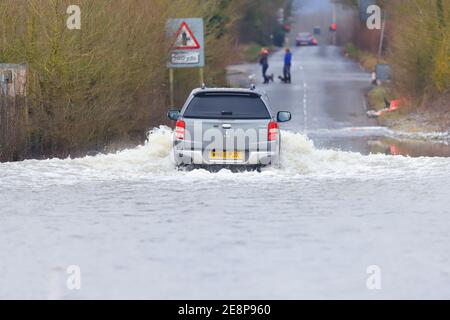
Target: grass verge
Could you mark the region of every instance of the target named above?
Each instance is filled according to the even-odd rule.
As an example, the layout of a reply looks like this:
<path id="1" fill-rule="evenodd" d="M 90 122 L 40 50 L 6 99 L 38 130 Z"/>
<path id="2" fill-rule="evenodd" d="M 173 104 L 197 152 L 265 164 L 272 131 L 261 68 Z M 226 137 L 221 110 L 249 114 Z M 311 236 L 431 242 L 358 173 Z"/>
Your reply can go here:
<path id="1" fill-rule="evenodd" d="M 388 87 L 384 86 L 376 86 L 371 89 L 368 93 L 368 102 L 371 109 L 378 111 L 383 109 L 386 108 L 386 101 L 390 101 L 393 99 L 393 95 L 391 91 Z"/>
<path id="2" fill-rule="evenodd" d="M 369 52 L 361 50 L 352 43 L 348 43 L 345 47 L 345 52 L 348 57 L 359 62 L 365 70 L 369 71 L 370 72 L 374 72 L 377 64 L 380 63 L 387 63 L 383 59 L 379 60 L 376 55 L 373 54 Z"/>

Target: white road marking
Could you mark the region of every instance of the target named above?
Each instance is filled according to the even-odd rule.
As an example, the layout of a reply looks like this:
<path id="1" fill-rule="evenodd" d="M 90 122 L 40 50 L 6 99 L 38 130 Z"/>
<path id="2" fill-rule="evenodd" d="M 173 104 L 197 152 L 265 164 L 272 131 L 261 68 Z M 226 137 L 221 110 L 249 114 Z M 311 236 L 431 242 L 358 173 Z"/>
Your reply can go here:
<path id="1" fill-rule="evenodd" d="M 305 136 L 307 134 L 308 116 L 308 87 L 307 83 L 303 80 L 303 99 L 302 101 L 303 105 L 304 125 L 304 132 Z M 304 68 L 301 64 L 299 67 L 299 68 L 301 71 L 301 78 L 305 79 L 304 74 Z"/>
<path id="2" fill-rule="evenodd" d="M 304 132 L 305 136 L 307 134 L 308 114 L 308 105 L 307 94 L 307 90 L 308 86 L 307 86 L 306 82 L 304 82 L 303 99 L 303 103 L 304 121 Z"/>

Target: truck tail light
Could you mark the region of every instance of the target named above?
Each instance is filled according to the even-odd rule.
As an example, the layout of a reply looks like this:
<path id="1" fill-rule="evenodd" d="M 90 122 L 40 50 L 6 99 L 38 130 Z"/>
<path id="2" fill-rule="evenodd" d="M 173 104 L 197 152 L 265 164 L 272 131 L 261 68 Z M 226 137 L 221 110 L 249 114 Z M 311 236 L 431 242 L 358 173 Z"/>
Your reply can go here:
<path id="1" fill-rule="evenodd" d="M 176 139 L 180 140 L 184 140 L 185 139 L 185 135 L 186 125 L 184 121 L 180 120 L 179 119 L 176 123 L 175 134 Z"/>
<path id="2" fill-rule="evenodd" d="M 274 121 L 273 121 L 269 123 L 268 128 L 268 140 L 270 141 L 274 141 L 278 139 L 279 131 L 278 123 Z"/>

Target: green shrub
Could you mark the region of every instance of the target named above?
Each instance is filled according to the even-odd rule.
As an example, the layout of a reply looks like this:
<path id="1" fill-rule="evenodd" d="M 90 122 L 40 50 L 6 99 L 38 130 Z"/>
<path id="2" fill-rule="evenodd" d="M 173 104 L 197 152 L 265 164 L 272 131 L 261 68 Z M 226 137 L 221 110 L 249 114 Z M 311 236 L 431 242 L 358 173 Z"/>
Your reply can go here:
<path id="1" fill-rule="evenodd" d="M 393 29 L 391 42 L 390 55 L 394 70 L 394 79 L 399 88 L 409 95 L 422 96 L 426 94 L 444 92 L 450 88 L 449 80 L 450 76 L 449 44 L 450 34 L 450 5 L 449 1 L 431 0 L 410 0 L 406 1 L 391 1 L 389 8 Z"/>
<path id="2" fill-rule="evenodd" d="M 345 51 L 348 56 L 352 59 L 357 61 L 361 64 L 364 69 L 370 72 L 374 72 L 377 64 L 380 63 L 384 63 L 386 62 L 382 59 L 378 59 L 378 57 L 371 53 L 366 51 L 361 50 L 352 43 L 348 43 L 345 47 Z"/>
<path id="3" fill-rule="evenodd" d="M 378 111 L 379 110 L 383 109 L 387 106 L 385 101 L 391 101 L 393 98 L 391 91 L 387 87 L 383 86 L 377 86 L 370 90 L 368 94 L 368 102 L 371 108 Z"/>

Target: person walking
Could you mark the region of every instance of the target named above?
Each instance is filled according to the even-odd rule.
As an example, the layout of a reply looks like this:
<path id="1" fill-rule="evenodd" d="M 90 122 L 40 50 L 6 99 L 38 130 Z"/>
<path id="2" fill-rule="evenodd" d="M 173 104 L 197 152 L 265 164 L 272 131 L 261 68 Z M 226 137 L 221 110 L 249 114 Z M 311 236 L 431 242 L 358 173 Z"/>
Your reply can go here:
<path id="1" fill-rule="evenodd" d="M 264 82 L 264 84 L 267 84 L 272 80 L 273 83 L 273 75 L 271 76 L 267 75 L 268 67 L 269 69 L 269 64 L 268 60 L 269 52 L 267 49 L 263 48 L 261 51 L 260 56 L 260 62 L 259 62 L 262 67 L 262 71 Z"/>

